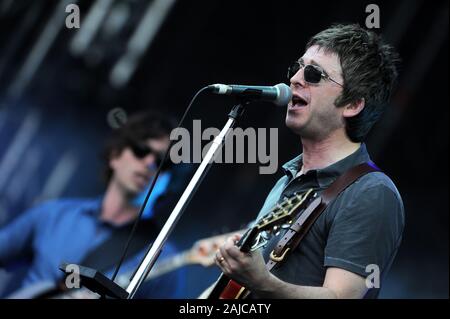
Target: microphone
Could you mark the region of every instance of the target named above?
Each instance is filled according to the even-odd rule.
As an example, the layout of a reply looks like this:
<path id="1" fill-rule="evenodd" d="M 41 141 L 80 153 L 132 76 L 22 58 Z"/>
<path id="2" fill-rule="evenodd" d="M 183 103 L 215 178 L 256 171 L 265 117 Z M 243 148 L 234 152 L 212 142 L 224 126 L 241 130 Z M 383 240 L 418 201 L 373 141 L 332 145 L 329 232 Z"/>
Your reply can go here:
<path id="1" fill-rule="evenodd" d="M 237 85 L 233 85 L 217 84 L 209 85 L 208 87 L 212 93 L 218 94 L 236 96 L 248 100 L 260 100 L 272 102 L 279 106 L 284 106 L 288 104 L 292 97 L 292 93 L 290 88 L 284 83 L 281 83 L 274 86 L 257 86 Z"/>

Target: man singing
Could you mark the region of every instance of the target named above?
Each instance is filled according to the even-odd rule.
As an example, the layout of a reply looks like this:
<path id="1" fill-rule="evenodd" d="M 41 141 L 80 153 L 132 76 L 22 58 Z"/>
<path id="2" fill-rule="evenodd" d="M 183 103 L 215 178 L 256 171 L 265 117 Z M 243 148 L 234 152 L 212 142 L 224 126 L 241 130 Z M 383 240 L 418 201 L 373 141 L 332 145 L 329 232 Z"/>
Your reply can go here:
<path id="1" fill-rule="evenodd" d="M 289 69 L 288 76 L 293 95 L 287 109 L 286 124 L 299 138 L 303 153 L 283 166 L 285 174 L 276 184 L 268 196 L 257 220 L 263 216 L 282 198 L 295 192 L 302 193 L 311 188 L 320 194 L 339 176 L 356 165 L 371 161 L 364 141 L 370 129 L 380 117 L 390 98 L 397 76 L 398 55 L 379 36 L 356 25 L 335 25 L 313 36 L 306 45 L 306 51 Z M 248 253 L 242 253 L 234 243 L 241 237 L 237 235 L 229 238 L 216 254 L 216 262 L 224 274 L 249 289 L 253 298 L 377 298 L 379 291 L 377 285 L 367 285 L 366 278 L 378 270 L 382 281 L 389 269 L 399 247 L 404 226 L 404 209 L 400 195 L 391 179 L 382 172 L 372 172 L 361 177 L 332 201 L 316 221 L 298 247 L 287 256 L 283 264 L 270 272 L 266 268 L 265 263 L 280 236 L 271 239 L 265 249 Z"/>

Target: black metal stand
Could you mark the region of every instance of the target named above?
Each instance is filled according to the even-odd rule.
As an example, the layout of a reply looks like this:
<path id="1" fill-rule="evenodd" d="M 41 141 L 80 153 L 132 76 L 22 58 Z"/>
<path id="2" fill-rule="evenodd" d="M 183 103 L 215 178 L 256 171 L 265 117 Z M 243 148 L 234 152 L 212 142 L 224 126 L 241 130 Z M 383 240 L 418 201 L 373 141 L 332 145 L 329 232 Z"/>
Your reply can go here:
<path id="1" fill-rule="evenodd" d="M 125 299 L 129 296 L 126 290 L 121 287 L 100 272 L 94 269 L 78 265 L 77 266 L 80 272 L 76 274 L 79 275 L 80 285 L 100 295 L 102 299 L 109 298 L 121 299 Z M 60 265 L 59 269 L 69 275 L 73 274 L 72 272 L 68 272 L 67 270 L 69 263 L 64 263 Z"/>

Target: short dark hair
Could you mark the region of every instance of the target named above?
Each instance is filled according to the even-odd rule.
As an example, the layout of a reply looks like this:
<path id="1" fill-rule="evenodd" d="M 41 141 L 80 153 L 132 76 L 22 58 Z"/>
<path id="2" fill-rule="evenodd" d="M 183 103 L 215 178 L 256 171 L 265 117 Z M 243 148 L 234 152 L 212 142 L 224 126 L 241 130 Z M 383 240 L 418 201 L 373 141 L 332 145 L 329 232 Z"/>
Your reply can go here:
<path id="1" fill-rule="evenodd" d="M 346 133 L 353 142 L 362 142 L 372 127 L 382 115 L 391 97 L 394 88 L 397 82 L 398 72 L 397 68 L 400 61 L 399 56 L 392 46 L 385 43 L 381 36 L 372 31 L 367 30 L 356 24 L 345 25 L 341 24 L 336 24 L 312 37 L 307 43 L 306 48 L 317 45 L 326 52 L 337 54 L 341 64 L 343 75 L 343 92 L 334 103 L 338 108 L 347 104 L 356 102 L 361 99 L 365 99 L 365 107 L 358 115 L 346 119 Z"/>
<path id="2" fill-rule="evenodd" d="M 109 165 L 109 162 L 112 156 L 120 154 L 132 142 L 143 142 L 151 138 L 160 138 L 169 137 L 172 130 L 176 127 L 176 123 L 172 118 L 157 111 L 145 111 L 134 114 L 128 118 L 125 124 L 121 127 L 114 130 L 106 142 L 102 153 L 102 157 L 104 164 L 104 171 L 103 176 L 106 183 L 110 181 L 113 172 Z"/>

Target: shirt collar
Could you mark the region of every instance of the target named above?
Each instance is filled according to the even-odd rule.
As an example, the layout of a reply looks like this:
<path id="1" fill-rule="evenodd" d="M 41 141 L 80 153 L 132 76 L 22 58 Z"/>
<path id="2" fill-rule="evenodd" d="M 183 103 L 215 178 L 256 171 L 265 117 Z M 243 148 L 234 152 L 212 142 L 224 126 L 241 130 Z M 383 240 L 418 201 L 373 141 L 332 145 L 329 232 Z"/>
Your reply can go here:
<path id="1" fill-rule="evenodd" d="M 313 171 L 316 175 L 317 181 L 320 187 L 327 187 L 339 176 L 352 167 L 362 163 L 370 161 L 370 157 L 367 151 L 366 145 L 363 142 L 360 147 L 356 151 L 345 158 L 325 168 L 321 169 L 313 170 L 312 173 L 308 172 L 308 174 L 312 174 Z M 303 154 L 300 155 L 288 162 L 282 166 L 286 174 L 291 178 L 295 177 L 298 171 L 302 164 L 302 158 Z"/>
<path id="2" fill-rule="evenodd" d="M 84 213 L 91 215 L 97 216 L 98 217 L 100 216 L 103 199 L 103 195 L 90 199 L 84 201 L 83 205 L 80 205 L 80 210 Z"/>

